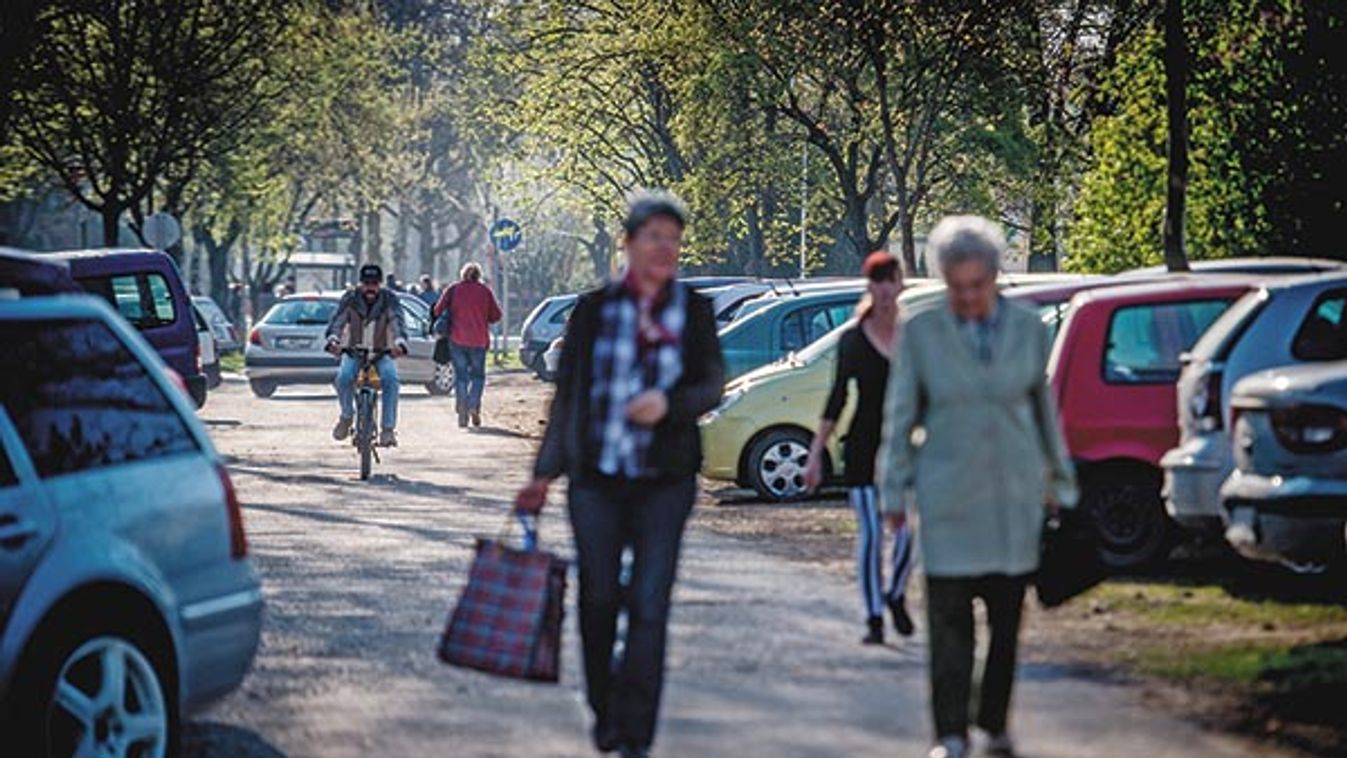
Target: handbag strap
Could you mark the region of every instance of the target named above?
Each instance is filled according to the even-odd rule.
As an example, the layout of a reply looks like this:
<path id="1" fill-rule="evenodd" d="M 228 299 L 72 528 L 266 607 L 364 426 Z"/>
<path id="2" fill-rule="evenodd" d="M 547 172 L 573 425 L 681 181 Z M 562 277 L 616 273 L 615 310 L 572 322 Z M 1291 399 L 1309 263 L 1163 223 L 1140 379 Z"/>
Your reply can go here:
<path id="1" fill-rule="evenodd" d="M 538 550 L 538 516 L 512 512 L 506 519 L 497 536 L 497 541 L 503 543 L 507 540 L 514 524 L 518 523 L 523 531 L 522 549 L 527 552 L 532 552 Z"/>

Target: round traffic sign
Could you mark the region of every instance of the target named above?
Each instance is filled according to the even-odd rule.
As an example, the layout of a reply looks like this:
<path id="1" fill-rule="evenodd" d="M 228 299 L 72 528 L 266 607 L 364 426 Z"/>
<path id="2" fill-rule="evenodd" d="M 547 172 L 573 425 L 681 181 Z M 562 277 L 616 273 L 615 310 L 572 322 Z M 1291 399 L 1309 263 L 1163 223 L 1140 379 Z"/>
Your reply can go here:
<path id="1" fill-rule="evenodd" d="M 146 243 L 158 249 L 166 249 L 178 242 L 181 238 L 181 227 L 179 223 L 172 215 L 165 212 L 157 212 L 145 219 L 143 230 L 143 237 Z"/>
<path id="2" fill-rule="evenodd" d="M 500 219 L 490 228 L 490 237 L 493 245 L 499 252 L 510 252 L 519 246 L 522 242 L 522 229 L 518 223 L 510 219 Z"/>

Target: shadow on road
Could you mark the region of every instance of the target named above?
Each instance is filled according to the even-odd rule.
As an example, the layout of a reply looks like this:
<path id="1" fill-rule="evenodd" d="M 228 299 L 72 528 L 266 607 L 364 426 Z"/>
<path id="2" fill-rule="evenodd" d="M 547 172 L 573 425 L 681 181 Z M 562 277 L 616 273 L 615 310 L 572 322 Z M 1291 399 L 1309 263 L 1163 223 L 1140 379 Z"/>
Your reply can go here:
<path id="1" fill-rule="evenodd" d="M 1320 574 L 1300 575 L 1278 565 L 1244 560 L 1221 543 L 1182 545 L 1170 559 L 1159 566 L 1115 577 L 1116 582 L 1162 583 L 1182 587 L 1217 586 L 1232 597 L 1248 601 L 1347 606 L 1347 573 L 1342 566 L 1332 567 Z"/>
<path id="2" fill-rule="evenodd" d="M 513 430 L 504 428 L 484 426 L 470 430 L 470 435 L 477 435 L 493 437 L 500 437 L 518 439 L 526 439 L 530 436 Z"/>
<path id="3" fill-rule="evenodd" d="M 252 731 L 230 725 L 210 722 L 191 722 L 184 727 L 182 758 L 286 758 L 285 754 Z"/>
<path id="4" fill-rule="evenodd" d="M 418 527 L 403 523 L 363 519 L 345 515 L 331 510 L 318 510 L 272 504 L 250 502 L 245 505 L 245 509 L 258 510 L 327 523 L 342 524 L 400 531 L 423 539 L 447 543 L 457 541 L 470 545 L 475 536 L 467 532 L 443 530 Z"/>

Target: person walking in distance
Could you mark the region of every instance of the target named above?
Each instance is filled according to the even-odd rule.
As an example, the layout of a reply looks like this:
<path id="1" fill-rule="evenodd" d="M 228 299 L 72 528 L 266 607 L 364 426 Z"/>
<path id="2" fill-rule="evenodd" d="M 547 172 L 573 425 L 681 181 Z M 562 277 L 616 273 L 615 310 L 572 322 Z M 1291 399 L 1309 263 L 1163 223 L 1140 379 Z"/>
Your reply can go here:
<path id="1" fill-rule="evenodd" d="M 419 280 L 419 288 L 418 297 L 430 307 L 433 308 L 438 301 L 440 294 L 434 284 L 432 277 L 428 274 L 423 274 Z"/>
<path id="2" fill-rule="evenodd" d="M 884 399 L 899 316 L 897 297 L 903 288 L 899 261 L 883 250 L 867 257 L 861 270 L 868 280 L 867 290 L 858 309 L 858 323 L 840 337 L 833 385 L 811 446 L 805 473 L 805 484 L 811 492 L 822 483 L 824 452 L 846 403 L 850 384 L 855 381 L 857 402 L 844 442 L 844 472 L 850 502 L 858 518 L 857 573 L 866 615 L 867 631 L 862 641 L 867 644 L 884 643 L 883 610 L 887 605 L 895 628 L 902 637 L 912 635 L 914 626 L 906 610 L 905 589 L 911 566 L 912 538 L 904 517 L 897 512 L 890 517 L 894 539 L 889 587 L 883 588 L 882 554 L 884 532 L 874 478 L 875 460 L 880 440 Z"/>
<path id="3" fill-rule="evenodd" d="M 460 281 L 444 290 L 432 310 L 435 318 L 448 311 L 450 318 L 449 346 L 451 362 L 454 370 L 455 396 L 458 426 L 465 429 L 471 420 L 472 426 L 481 426 L 481 402 L 484 391 L 486 354 L 490 344 L 489 326 L 501 320 L 502 312 L 491 289 L 482 282 L 483 275 L 481 265 L 471 261 L 461 268 Z"/>
<path id="4" fill-rule="evenodd" d="M 878 461 L 881 503 L 891 513 L 903 509 L 909 489 L 914 490 L 926 578 L 932 707 L 936 732 L 931 758 L 961 758 L 968 754 L 968 726 L 974 662 L 974 600 L 980 597 L 986 608 L 991 640 L 981 680 L 976 724 L 987 735 L 986 752 L 1011 757 L 1015 749 L 1007 727 L 1015 670 L 1023 599 L 1029 578 L 1038 565 L 1045 510 L 1074 506 L 1079 494 L 1046 373 L 1051 340 L 1038 314 L 999 296 L 996 280 L 1006 243 L 999 228 L 987 219 L 959 215 L 941 220 L 928 237 L 928 249 L 947 285 L 947 303 L 913 315 L 904 325 L 890 372 L 883 442 Z M 912 432 L 924 429 L 924 440 L 916 447 Z"/>
<path id="5" fill-rule="evenodd" d="M 619 750 L 623 756 L 646 756 L 654 738 L 663 679 L 668 617 L 683 532 L 695 498 L 701 450 L 697 419 L 720 403 L 725 374 L 711 303 L 675 279 L 685 220 L 682 206 L 669 196 L 651 195 L 633 200 L 624 223 L 625 272 L 618 279 L 580 297 L 569 320 L 547 426 L 530 483 L 519 492 L 514 505 L 519 512 L 537 513 L 544 505 L 550 483 L 564 473 L 569 477 L 568 502 L 579 567 L 579 611 L 588 701 L 594 715 L 593 742 L 600 752 Z M 617 620 L 624 609 L 627 617 L 625 644 L 615 662 Z M 633 564 L 628 587 L 621 587 L 622 555 L 630 548 Z"/>

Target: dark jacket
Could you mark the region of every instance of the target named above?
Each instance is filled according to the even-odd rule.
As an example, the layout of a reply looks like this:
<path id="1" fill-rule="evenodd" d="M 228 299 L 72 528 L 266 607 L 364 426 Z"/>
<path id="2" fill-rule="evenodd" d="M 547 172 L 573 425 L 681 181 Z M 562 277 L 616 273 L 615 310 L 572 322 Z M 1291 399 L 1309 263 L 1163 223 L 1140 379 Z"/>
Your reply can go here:
<path id="1" fill-rule="evenodd" d="M 548 424 L 534 470 L 535 477 L 554 478 L 563 474 L 579 480 L 596 474 L 598 452 L 590 438 L 589 407 L 594 345 L 599 329 L 599 318 L 609 289 L 603 287 L 580 296 L 567 325 Z M 668 414 L 656 427 L 652 449 L 658 451 L 654 463 L 660 477 L 694 476 L 701 466 L 701 444 L 697 420 L 721 401 L 725 372 L 711 301 L 693 291 L 688 291 L 686 303 L 688 314 L 682 337 L 683 374 L 668 395 Z"/>
<path id="2" fill-rule="evenodd" d="M 378 351 L 388 351 L 399 341 L 406 342 L 407 336 L 401 316 L 401 307 L 396 294 L 389 289 L 382 289 L 372 304 L 366 302 L 362 293 L 358 288 L 344 294 L 326 330 L 326 337 L 340 340 L 343 347 L 366 347 Z M 373 324 L 371 345 L 363 345 L 366 326 Z"/>

